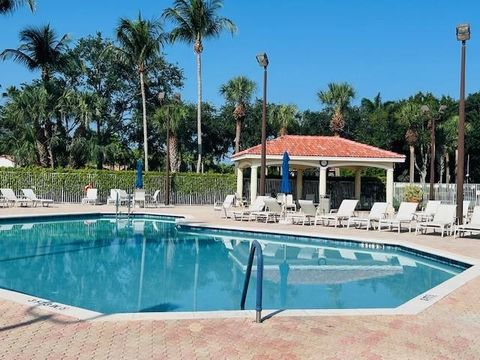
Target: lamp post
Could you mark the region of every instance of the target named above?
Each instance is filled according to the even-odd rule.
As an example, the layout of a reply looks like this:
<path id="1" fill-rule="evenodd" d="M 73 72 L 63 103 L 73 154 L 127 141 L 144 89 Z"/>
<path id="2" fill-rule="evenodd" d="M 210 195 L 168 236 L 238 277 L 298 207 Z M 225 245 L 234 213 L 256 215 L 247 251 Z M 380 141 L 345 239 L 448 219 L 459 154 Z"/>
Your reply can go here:
<path id="1" fill-rule="evenodd" d="M 261 53 L 256 56 L 256 58 L 260 66 L 264 67 L 263 92 L 262 117 L 261 132 L 261 160 L 260 181 L 259 194 L 264 197 L 265 193 L 265 186 L 266 164 L 266 120 L 267 82 L 267 69 L 269 62 L 268 58 L 266 53 Z"/>
<path id="2" fill-rule="evenodd" d="M 435 163 L 436 151 L 435 147 L 436 137 L 436 121 L 440 119 L 441 115 L 446 111 L 446 105 L 441 105 L 438 110 L 436 114 L 432 114 L 429 107 L 426 105 L 422 105 L 420 109 L 423 114 L 429 116 L 429 123 L 431 130 L 431 140 L 430 173 L 430 177 L 429 200 L 435 200 L 434 188 L 435 178 Z"/>
<path id="3" fill-rule="evenodd" d="M 456 198 L 457 204 L 457 219 L 461 225 L 463 222 L 463 202 L 464 196 L 463 192 L 464 176 L 464 141 L 465 119 L 465 68 L 466 46 L 466 41 L 470 39 L 470 24 L 461 24 L 456 27 L 456 32 L 457 40 L 462 42 L 461 51 L 461 63 L 460 86 L 459 114 L 458 131 L 458 149 L 457 172 L 456 186 L 457 188 Z"/>

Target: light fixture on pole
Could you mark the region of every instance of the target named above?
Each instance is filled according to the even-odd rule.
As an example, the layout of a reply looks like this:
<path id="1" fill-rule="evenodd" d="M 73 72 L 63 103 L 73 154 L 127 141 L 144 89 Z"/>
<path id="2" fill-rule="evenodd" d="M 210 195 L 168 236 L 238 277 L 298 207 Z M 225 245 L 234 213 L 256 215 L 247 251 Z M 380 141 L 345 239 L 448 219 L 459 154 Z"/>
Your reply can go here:
<path id="1" fill-rule="evenodd" d="M 444 113 L 447 107 L 445 105 L 441 105 L 438 110 L 436 114 L 432 114 L 429 107 L 426 105 L 422 105 L 420 109 L 423 114 L 428 116 L 429 121 L 429 125 L 431 132 L 431 144 L 430 167 L 430 179 L 429 200 L 435 200 L 434 188 L 435 178 L 435 163 L 436 151 L 435 147 L 436 139 L 436 121 L 440 119 L 440 118 Z"/>
<path id="2" fill-rule="evenodd" d="M 460 85 L 459 115 L 458 130 L 458 146 L 457 173 L 456 185 L 457 191 L 456 195 L 457 207 L 457 219 L 461 225 L 463 222 L 463 207 L 464 191 L 463 187 L 464 181 L 464 135 L 465 127 L 465 68 L 466 46 L 466 41 L 470 39 L 470 24 L 461 24 L 456 27 L 456 32 L 457 40 L 462 42 L 461 51 L 461 62 Z"/>
<path id="3" fill-rule="evenodd" d="M 259 192 L 261 196 L 265 196 L 266 158 L 266 118 L 267 96 L 267 69 L 269 62 L 268 58 L 266 53 L 261 53 L 256 56 L 258 64 L 264 68 L 263 91 L 262 115 L 261 134 L 261 160 L 260 181 Z M 251 196 L 255 196 L 255 194 L 251 194 Z"/>

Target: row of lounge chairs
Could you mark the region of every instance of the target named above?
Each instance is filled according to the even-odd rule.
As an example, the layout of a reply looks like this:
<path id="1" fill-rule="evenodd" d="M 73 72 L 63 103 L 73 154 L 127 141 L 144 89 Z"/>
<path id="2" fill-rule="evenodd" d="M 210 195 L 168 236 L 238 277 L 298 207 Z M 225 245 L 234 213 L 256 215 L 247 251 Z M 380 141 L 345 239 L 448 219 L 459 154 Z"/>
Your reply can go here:
<path id="1" fill-rule="evenodd" d="M 152 197 L 147 197 L 146 193 L 144 189 L 135 189 L 133 194 L 128 194 L 126 190 L 120 189 L 111 189 L 109 197 L 107 199 L 107 205 L 111 204 L 126 205 L 130 204 L 134 205 L 138 204 L 140 206 L 146 207 L 147 205 L 151 205 L 155 206 L 160 205 L 160 195 L 161 191 L 157 190 Z M 91 204 L 95 205 L 98 204 L 98 189 L 92 188 L 87 190 L 86 197 L 82 199 L 82 204 Z"/>
<path id="2" fill-rule="evenodd" d="M 53 203 L 53 199 L 40 198 L 36 195 L 32 189 L 21 189 L 23 195 L 17 196 L 13 190 L 8 188 L 4 188 L 0 190 L 1 197 L 0 198 L 0 204 L 7 207 L 14 206 L 38 206 L 36 205 L 48 206 Z"/>
<path id="3" fill-rule="evenodd" d="M 364 216 L 355 216 L 354 212 L 359 200 L 343 200 L 339 208 L 327 214 L 320 213 L 320 208 L 315 206 L 312 200 L 299 200 L 298 204 L 300 208 L 299 212 L 290 212 L 276 199 L 266 196 L 258 196 L 249 207 L 233 207 L 236 195 L 228 195 L 221 208 L 224 217 L 242 221 L 262 221 L 267 222 L 271 221 L 307 225 L 314 225 L 321 224 L 325 226 L 336 226 L 344 225 L 348 228 L 354 226 L 358 228 L 364 227 L 368 230 L 377 226 L 378 231 L 395 229 L 399 234 L 403 228 L 411 232 L 414 225 L 415 234 L 425 233 L 431 230 L 440 232 L 442 237 L 446 234 L 460 235 L 466 233 L 480 233 L 480 207 L 475 207 L 469 222 L 467 215 L 464 218 L 465 225 L 457 225 L 456 212 L 456 205 L 449 205 L 443 204 L 439 201 L 429 201 L 423 211 L 417 212 L 418 203 L 412 202 L 402 202 L 399 207 L 398 212 L 391 217 L 387 218 L 388 203 L 382 202 L 374 203 L 369 213 Z M 464 209 L 464 214 L 468 213 L 470 202 L 466 200 L 463 205 Z"/>

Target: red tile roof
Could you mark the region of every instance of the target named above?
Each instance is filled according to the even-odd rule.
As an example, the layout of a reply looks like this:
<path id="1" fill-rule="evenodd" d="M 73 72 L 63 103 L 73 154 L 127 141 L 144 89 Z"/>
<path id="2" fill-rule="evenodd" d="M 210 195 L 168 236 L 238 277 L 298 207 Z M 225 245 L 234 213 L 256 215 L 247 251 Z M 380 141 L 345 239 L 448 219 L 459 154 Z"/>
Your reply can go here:
<path id="1" fill-rule="evenodd" d="M 267 141 L 267 155 L 282 155 L 286 150 L 290 157 L 295 156 L 306 156 L 332 158 L 332 157 L 347 158 L 371 158 L 402 159 L 406 157 L 400 154 L 350 140 L 339 137 L 331 136 L 315 136 L 293 135 L 286 135 Z M 243 155 L 261 155 L 261 145 L 257 145 L 233 155 L 233 159 Z"/>

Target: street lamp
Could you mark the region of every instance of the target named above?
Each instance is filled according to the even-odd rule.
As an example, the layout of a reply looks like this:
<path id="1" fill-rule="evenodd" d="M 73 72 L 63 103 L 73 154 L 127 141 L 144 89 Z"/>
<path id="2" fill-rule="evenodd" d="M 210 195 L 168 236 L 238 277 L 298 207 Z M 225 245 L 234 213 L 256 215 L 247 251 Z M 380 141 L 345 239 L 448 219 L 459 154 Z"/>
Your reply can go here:
<path id="1" fill-rule="evenodd" d="M 463 204 L 464 164 L 464 153 L 465 109 L 465 67 L 466 45 L 466 41 L 470 39 L 470 24 L 461 24 L 456 27 L 456 32 L 457 40 L 462 42 L 461 51 L 461 63 L 460 86 L 459 114 L 458 131 L 458 148 L 457 171 L 457 177 L 456 181 L 457 189 L 456 197 L 457 205 L 457 219 L 461 225 L 463 222 Z"/>
<path id="2" fill-rule="evenodd" d="M 436 121 L 440 119 L 441 115 L 443 115 L 447 107 L 445 105 L 441 105 L 438 110 L 436 114 L 432 114 L 429 107 L 426 105 L 422 105 L 420 109 L 423 114 L 429 117 L 429 123 L 431 130 L 431 144 L 430 175 L 430 179 L 429 200 L 435 200 L 434 190 L 435 174 L 435 158 L 436 154 L 435 145 L 436 139 L 435 141 L 436 135 Z"/>
<path id="3" fill-rule="evenodd" d="M 261 53 L 256 56 L 257 61 L 260 66 L 264 68 L 263 93 L 262 115 L 261 134 L 261 159 L 260 182 L 260 187 L 259 192 L 261 196 L 265 196 L 265 185 L 266 163 L 266 126 L 267 88 L 267 69 L 269 62 L 268 58 L 266 53 Z M 255 194 L 251 194 L 251 196 L 255 196 Z"/>

